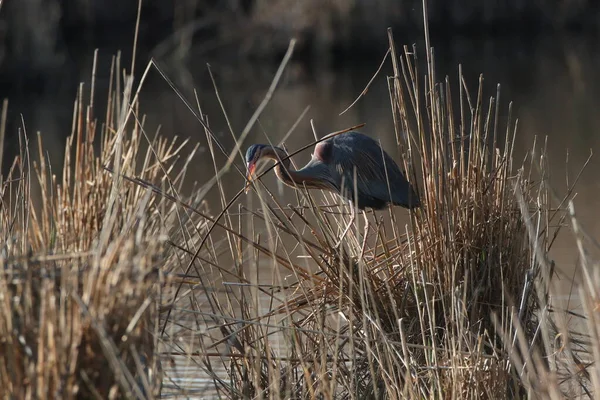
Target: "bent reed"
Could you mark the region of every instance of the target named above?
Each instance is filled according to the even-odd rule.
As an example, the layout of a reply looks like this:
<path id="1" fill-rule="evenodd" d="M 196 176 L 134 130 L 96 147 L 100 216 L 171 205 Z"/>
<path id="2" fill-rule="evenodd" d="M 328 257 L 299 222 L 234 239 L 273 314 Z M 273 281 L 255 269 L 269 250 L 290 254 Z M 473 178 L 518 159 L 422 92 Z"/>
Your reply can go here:
<path id="1" fill-rule="evenodd" d="M 105 125 L 97 125 L 92 101 L 85 105 L 83 88 L 75 104 L 74 121 L 61 171 L 50 165 L 39 134 L 35 161 L 26 131 L 20 131 L 21 153 L 0 181 L 3 194 L 1 231 L 4 242 L 0 256 L 0 397 L 101 398 L 205 397 L 246 398 L 421 398 L 442 399 L 582 397 L 600 387 L 600 375 L 587 365 L 600 358 L 596 310 L 598 274 L 592 274 L 584 247 L 594 244 L 565 207 L 551 207 L 554 197 L 547 183 L 546 157 L 535 148 L 520 165 L 514 155 L 516 125 L 511 118 L 511 109 L 498 106 L 499 92 L 486 100 L 481 82 L 474 97 L 459 73 L 457 90 L 448 78 L 437 83 L 433 50 L 427 42 L 425 62 L 417 58 L 418 49 L 406 47 L 399 53 L 389 30 L 393 77 L 387 77 L 397 140 L 407 178 L 418 187 L 423 207 L 410 213 L 409 222 L 402 226 L 393 212 L 385 225 L 378 214 L 364 230 L 352 229 L 341 248 L 333 248 L 350 214 L 341 206 L 324 206 L 336 197 L 299 191 L 297 205 L 283 206 L 265 186 L 257 191 L 261 209 L 251 208 L 225 197 L 221 179 L 232 163 L 220 168 L 215 161 L 215 185 L 222 195 L 222 213 L 215 217 L 206 212 L 199 189 L 191 199 L 181 195 L 183 180 L 196 148 L 180 158 L 187 145 L 145 133 L 130 78 L 121 82 L 119 60 L 115 58 Z M 564 220 L 571 220 L 581 253 L 586 280 L 579 293 L 588 314 L 586 319 L 555 307 L 551 295 L 556 278 L 548 253 Z M 202 119 L 213 160 L 220 146 Z M 587 325 L 591 339 L 573 330 L 572 317 Z"/>

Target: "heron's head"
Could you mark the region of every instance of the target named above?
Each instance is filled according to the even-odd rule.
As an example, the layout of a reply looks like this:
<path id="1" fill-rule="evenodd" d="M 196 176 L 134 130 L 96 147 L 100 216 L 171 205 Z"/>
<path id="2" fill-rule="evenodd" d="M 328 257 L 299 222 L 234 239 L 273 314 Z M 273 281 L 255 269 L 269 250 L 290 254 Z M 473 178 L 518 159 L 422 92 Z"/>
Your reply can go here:
<path id="1" fill-rule="evenodd" d="M 247 193 L 250 187 L 250 182 L 253 180 L 257 162 L 262 156 L 262 152 L 267 146 L 259 144 L 254 144 L 249 147 L 246 152 L 246 161 L 247 173 L 246 177 L 247 181 L 245 190 Z"/>

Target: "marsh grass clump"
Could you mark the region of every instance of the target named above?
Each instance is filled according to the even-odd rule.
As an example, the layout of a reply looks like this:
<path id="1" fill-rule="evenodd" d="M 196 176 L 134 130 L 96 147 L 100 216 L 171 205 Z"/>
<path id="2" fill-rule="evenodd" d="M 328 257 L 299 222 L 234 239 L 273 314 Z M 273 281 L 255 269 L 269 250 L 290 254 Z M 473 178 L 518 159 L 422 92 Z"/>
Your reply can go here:
<path id="1" fill-rule="evenodd" d="M 86 105 L 82 88 L 75 104 L 73 128 L 60 169 L 50 163 L 39 134 L 36 146 L 31 145 L 25 130 L 20 131 L 21 152 L 1 178 L 0 321 L 0 398 L 114 398 L 190 397 L 327 399 L 414 398 L 449 399 L 582 397 L 600 386 L 598 371 L 589 367 L 598 357 L 598 278 L 585 246 L 600 246 L 579 226 L 572 203 L 557 197 L 547 184 L 548 158 L 535 145 L 521 164 L 514 153 L 516 127 L 510 106 L 502 108 L 498 92 L 487 98 L 481 81 L 474 95 L 459 72 L 457 90 L 449 79 L 437 82 L 434 53 L 427 36 L 424 62 L 415 47 L 398 52 L 390 31 L 389 52 L 394 71 L 388 82 L 397 143 L 405 175 L 418 190 L 422 206 L 409 212 L 405 224 L 393 213 L 368 215 L 369 223 L 349 231 L 340 247 L 335 246 L 350 214 L 334 195 L 297 190 L 297 204 L 284 205 L 259 181 L 253 186 L 260 204 L 258 208 L 235 202 L 244 191 L 226 198 L 223 180 L 234 168 L 243 141 L 271 97 L 293 48 L 293 41 L 264 99 L 240 136 L 232 135 L 237 145 L 229 154 L 210 128 L 198 105 L 197 119 L 204 128 L 215 173 L 190 199 L 179 194 L 195 148 L 179 163 L 185 143 L 147 136 L 130 75 L 112 74 L 105 124 L 99 125 L 94 117 L 93 94 Z M 588 319 L 553 306 L 556 273 L 548 254 L 564 221 L 570 221 L 577 240 L 585 280 L 579 291 Z M 208 212 L 202 198 L 211 188 L 220 191 L 222 212 L 214 216 Z M 590 331 L 588 335 L 572 329 L 572 316 Z M 228 157 L 225 166 L 219 165 L 217 151 Z M 117 57 L 112 71 L 121 71 Z"/>
<path id="2" fill-rule="evenodd" d="M 406 286 L 389 283 L 399 297 L 405 290 L 413 295 L 418 305 L 412 314 L 404 315 L 405 326 L 399 328 L 410 342 L 421 344 L 420 349 L 409 350 L 409 356 L 422 360 L 413 369 L 422 371 L 414 385 L 407 385 L 413 394 L 426 393 L 428 397 L 473 398 L 496 398 L 518 396 L 520 384 L 510 367 L 503 366 L 506 355 L 498 332 L 512 332 L 511 324 L 514 317 L 526 328 L 522 332 L 531 349 L 535 342 L 534 335 L 539 307 L 538 298 L 527 291 L 528 279 L 538 276 L 539 267 L 532 263 L 532 250 L 528 242 L 525 224 L 519 210 L 516 192 L 521 193 L 524 204 L 531 204 L 541 188 L 528 182 L 533 165 L 515 165 L 513 151 L 514 133 L 509 106 L 507 122 L 501 127 L 499 116 L 501 105 L 497 103 L 500 92 L 485 101 L 481 79 L 476 97 L 471 97 L 463 77 L 459 73 L 458 106 L 453 105 L 455 97 L 448 78 L 442 83 L 435 82 L 435 69 L 432 49 L 427 49 L 427 73 L 423 86 L 415 77 L 420 76 L 416 49 L 404 48 L 404 54 L 398 56 L 390 38 L 395 77 L 389 81 L 398 137 L 403 132 L 409 132 L 405 148 L 409 157 L 405 165 L 423 182 L 422 193 L 426 207 L 413 215 L 409 237 L 410 254 L 405 252 Z M 540 212 L 544 213 L 550 205 L 543 203 Z M 539 242 L 546 243 L 543 235 Z"/>
<path id="3" fill-rule="evenodd" d="M 410 212 L 408 223 L 401 225 L 392 213 L 385 224 L 379 216 L 362 229 L 351 230 L 341 249 L 334 246 L 348 218 L 343 207 L 330 207 L 339 199 L 324 192 L 327 205 L 313 192 L 298 190 L 298 205 L 282 205 L 266 187 L 256 186 L 261 209 L 240 207 L 234 213 L 224 198 L 220 224 L 228 229 L 229 250 L 210 260 L 191 260 L 200 272 L 197 287 L 174 301 L 180 313 L 186 313 L 185 303 L 198 303 L 195 324 L 182 325 L 172 318 L 165 323 L 178 326 L 178 334 L 196 338 L 197 345 L 188 350 L 166 352 L 187 366 L 197 368 L 213 381 L 209 384 L 172 384 L 172 390 L 198 394 L 206 391 L 230 398 L 485 398 L 554 397 L 570 395 L 590 383 L 583 373 L 573 374 L 572 362 L 554 340 L 558 334 L 575 339 L 576 335 L 567 323 L 560 329 L 555 319 L 566 312 L 553 307 L 551 293 L 556 276 L 547 255 L 567 214 L 560 199 L 558 208 L 551 208 L 553 198 L 547 182 L 547 160 L 534 143 L 524 162 L 518 164 L 514 149 L 516 129 L 511 107 L 499 104 L 500 90 L 486 98 L 481 79 L 476 93 L 470 92 L 461 73 L 458 78 L 459 88 L 453 89 L 449 78 L 436 82 L 434 54 L 427 41 L 425 62 L 418 59 L 418 49 L 405 47 L 399 54 L 390 33 L 390 52 L 394 75 L 388 78 L 396 135 L 409 181 L 420 188 L 421 208 Z M 576 341 L 578 355 L 585 354 L 581 334 Z M 186 370 L 173 368 L 171 383 Z"/>
<path id="4" fill-rule="evenodd" d="M 24 126 L 18 133 L 22 151 L 1 178 L 0 234 L 2 238 L 0 263 L 0 397 L 17 399 L 34 398 L 153 398 L 160 392 L 161 376 L 158 366 L 158 310 L 170 262 L 166 239 L 181 222 L 173 216 L 174 206 L 146 189 L 128 184 L 120 178 L 120 174 L 135 175 L 157 184 L 168 181 L 175 189 L 185 175 L 185 165 L 176 162 L 185 143 L 177 143 L 158 136 L 150 139 L 144 131 L 143 120 L 133 120 L 138 111 L 137 97 L 133 99 L 130 76 L 121 81 L 120 58 L 114 58 L 104 124 L 100 124 L 95 117 L 93 80 L 88 103 L 81 85 L 74 108 L 73 130 L 66 143 L 63 165 L 51 165 L 52 159 L 43 147 L 43 135 L 37 135 L 37 145 L 32 144 Z M 182 168 L 171 181 L 167 172 L 177 165 Z M 112 175 L 107 169 L 119 172 Z"/>

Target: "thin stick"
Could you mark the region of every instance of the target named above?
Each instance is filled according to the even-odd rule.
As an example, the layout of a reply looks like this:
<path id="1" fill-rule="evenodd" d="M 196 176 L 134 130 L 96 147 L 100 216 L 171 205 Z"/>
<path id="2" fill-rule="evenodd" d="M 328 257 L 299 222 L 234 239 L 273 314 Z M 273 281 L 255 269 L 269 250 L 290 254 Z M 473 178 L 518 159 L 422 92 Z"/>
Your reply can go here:
<path id="1" fill-rule="evenodd" d="M 8 104 L 8 99 L 4 99 L 0 119 L 0 182 L 2 178 L 2 167 L 4 151 L 4 143 L 6 127 L 7 116 Z M 1 7 L 1 0 L 0 5 Z"/>
<path id="2" fill-rule="evenodd" d="M 340 116 L 344 114 L 345 113 L 357 103 L 362 97 L 366 95 L 371 85 L 374 81 L 380 72 L 384 65 L 387 58 L 390 53 L 391 50 L 388 46 L 388 49 L 385 54 L 377 70 L 370 80 L 369 81 L 366 86 L 356 99 L 343 111 L 339 114 Z"/>
<path id="3" fill-rule="evenodd" d="M 142 1 L 143 0 L 139 0 L 138 3 L 138 8 L 137 12 L 136 23 L 134 33 L 134 37 L 132 53 L 132 60 L 130 74 L 132 77 L 135 71 L 135 64 L 137 47 L 139 30 L 141 17 Z"/>

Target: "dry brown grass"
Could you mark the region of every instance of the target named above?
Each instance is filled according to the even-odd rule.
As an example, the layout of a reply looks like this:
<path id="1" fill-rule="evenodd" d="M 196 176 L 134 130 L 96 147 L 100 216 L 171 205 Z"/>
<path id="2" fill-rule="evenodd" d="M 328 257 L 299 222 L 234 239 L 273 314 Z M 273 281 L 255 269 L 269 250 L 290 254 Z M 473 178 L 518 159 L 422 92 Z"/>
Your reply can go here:
<path id="1" fill-rule="evenodd" d="M 409 178 L 420 185 L 424 207 L 410 214 L 410 223 L 401 227 L 391 214 L 391 225 L 373 221 L 366 231 L 351 232 L 342 250 L 332 247 L 348 219 L 327 205 L 339 200 L 325 193 L 325 203 L 313 192 L 298 191 L 299 205 L 283 206 L 265 186 L 255 185 L 261 209 L 243 208 L 231 212 L 223 198 L 222 224 L 232 230 L 227 253 L 194 262 L 199 271 L 197 287 L 175 301 L 177 336 L 195 338 L 188 351 L 166 351 L 181 363 L 170 370 L 171 377 L 183 376 L 186 367 L 193 366 L 212 381 L 171 381 L 171 393 L 209 393 L 230 398 L 445 398 L 557 398 L 583 395 L 590 381 L 577 362 L 590 351 L 571 325 L 558 325 L 569 313 L 554 307 L 550 291 L 556 279 L 547 255 L 566 216 L 563 200 L 555 201 L 547 183 L 546 154 L 534 144 L 525 161 L 518 164 L 512 149 L 517 126 L 511 119 L 511 108 L 498 106 L 498 96 L 486 98 L 481 85 L 473 94 L 459 74 L 460 87 L 453 93 L 449 79 L 437 82 L 432 49 L 418 67 L 417 49 L 407 48 L 400 54 L 389 36 L 395 76 L 388 78 L 398 143 Z M 194 303 L 199 306 L 192 319 L 188 305 Z M 499 116 L 509 114 L 508 122 L 501 123 Z"/>
<path id="2" fill-rule="evenodd" d="M 333 247 L 349 216 L 334 195 L 298 191 L 298 204 L 285 206 L 259 182 L 254 186 L 261 208 L 241 205 L 224 196 L 223 180 L 235 164 L 244 139 L 274 91 L 291 52 L 291 48 L 258 110 L 238 138 L 238 146 L 228 154 L 212 133 L 205 118 L 200 118 L 213 157 L 219 150 L 229 157 L 225 167 L 214 162 L 214 177 L 188 200 L 179 194 L 193 151 L 179 164 L 177 160 L 183 145 L 146 135 L 129 78 L 122 82 L 115 73 L 104 126 L 95 123 L 93 103 L 86 106 L 82 90 L 75 105 L 73 130 L 61 169 L 49 166 L 40 137 L 34 163 L 25 131 L 21 132 L 22 153 L 2 178 L 1 231 L 4 242 L 0 255 L 0 397 L 20 398 L 127 397 L 147 398 L 159 395 L 179 397 L 364 399 L 369 398 L 544 398 L 581 397 L 600 385 L 600 374 L 587 363 L 600 358 L 597 312 L 599 278 L 585 252 L 586 246 L 597 246 L 556 198 L 547 183 L 547 158 L 535 145 L 524 162 L 517 163 L 513 150 L 515 128 L 509 108 L 498 106 L 498 96 L 486 98 L 481 85 L 473 94 L 460 74 L 458 90 L 448 80 L 436 81 L 434 54 L 427 41 L 425 62 L 417 58 L 418 49 L 397 50 L 390 32 L 390 52 L 395 75 L 388 78 L 397 142 L 408 178 L 419 185 L 423 208 L 410 213 L 408 223 L 402 226 L 392 213 L 377 215 L 368 226 L 351 230 L 340 249 Z M 554 266 L 547 255 L 563 222 L 570 219 L 577 239 L 585 281 L 579 292 L 589 319 L 583 320 L 590 334 L 574 332 L 569 312 L 553 307 Z M 202 195 L 213 186 L 222 193 L 222 212 L 214 218 L 202 206 Z M 499 115 L 509 113 L 508 122 L 501 123 Z"/>
<path id="3" fill-rule="evenodd" d="M 180 223 L 174 216 L 174 206 L 145 189 L 127 184 L 104 170 L 105 166 L 118 167 L 122 173 L 136 175 L 158 184 L 176 164 L 183 143 L 170 142 L 158 136 L 149 143 L 141 122 L 131 122 L 137 108 L 137 99 L 132 99 L 129 79 L 123 82 L 119 73 L 114 73 L 108 96 L 108 111 L 101 126 L 95 118 L 93 102 L 86 100 L 82 86 L 74 108 L 73 133 L 68 137 L 63 166 L 51 165 L 39 134 L 36 148 L 30 144 L 25 127 L 20 131 L 21 153 L 0 180 L 2 194 L 0 230 L 2 236 L 0 288 L 0 398 L 145 398 L 157 396 L 161 380 L 157 362 L 158 330 L 157 318 L 164 280 L 163 271 L 171 261 L 165 245 L 169 227 Z M 171 182 L 177 186 L 186 174 L 178 171 Z M 114 58 L 113 71 L 119 71 L 120 59 Z"/>

